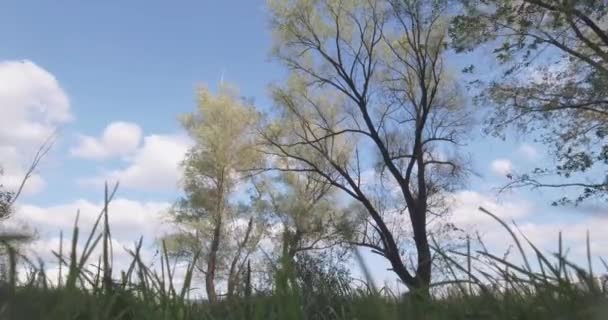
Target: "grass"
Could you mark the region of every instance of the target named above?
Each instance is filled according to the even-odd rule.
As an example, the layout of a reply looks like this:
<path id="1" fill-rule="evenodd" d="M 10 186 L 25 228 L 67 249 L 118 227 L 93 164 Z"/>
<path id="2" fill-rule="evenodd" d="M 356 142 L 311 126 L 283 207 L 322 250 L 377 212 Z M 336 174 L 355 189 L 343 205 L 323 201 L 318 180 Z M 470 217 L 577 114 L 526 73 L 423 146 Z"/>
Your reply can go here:
<path id="1" fill-rule="evenodd" d="M 9 278 L 0 287 L 0 319 L 97 319 L 101 320 L 152 319 L 178 320 L 195 319 L 376 319 L 561 319 L 605 319 L 608 312 L 608 293 L 604 284 L 598 282 L 591 267 L 592 256 L 587 243 L 587 266 L 583 268 L 566 259 L 560 235 L 557 254 L 546 255 L 514 227 L 509 226 L 491 213 L 480 209 L 504 226 L 511 236 L 522 262 L 518 264 L 482 249 L 473 254 L 469 244 L 466 252 L 444 252 L 436 249 L 438 256 L 446 260 L 451 280 L 432 285 L 432 298 L 427 300 L 405 296 L 395 296 L 387 290 L 378 290 L 371 285 L 355 287 L 344 281 L 324 281 L 313 290 L 299 282 L 292 266 L 285 262 L 278 266 L 274 279 L 273 292 L 266 294 L 249 294 L 227 301 L 211 304 L 190 300 L 195 259 L 187 265 L 183 286 L 177 288 L 174 284 L 175 271 L 163 245 L 159 270 L 148 267 L 141 259 L 142 240 L 129 252 L 132 258 L 129 267 L 116 279 L 111 279 L 111 235 L 108 222 L 108 205 L 117 189 L 110 192 L 106 189 L 105 206 L 87 236 L 83 247 L 78 250 L 81 233 L 77 218 L 73 228 L 70 252 L 54 252 L 61 265 L 58 279 L 48 279 L 43 263 L 35 264 L 23 257 L 30 267 L 29 274 L 20 281 L 16 275 L 16 251 L 9 249 Z M 93 264 L 93 252 L 100 246 L 103 255 Z M 8 248 L 9 240 L 3 239 Z"/>

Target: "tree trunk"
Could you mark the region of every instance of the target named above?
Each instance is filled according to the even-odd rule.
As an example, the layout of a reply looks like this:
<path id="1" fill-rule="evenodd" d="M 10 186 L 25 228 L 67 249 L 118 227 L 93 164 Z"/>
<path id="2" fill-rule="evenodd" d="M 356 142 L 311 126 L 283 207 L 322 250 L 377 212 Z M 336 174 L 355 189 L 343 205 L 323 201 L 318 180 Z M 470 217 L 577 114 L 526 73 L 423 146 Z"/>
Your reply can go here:
<path id="1" fill-rule="evenodd" d="M 416 219 L 412 219 L 412 224 L 414 236 L 414 239 L 417 251 L 417 267 L 415 279 L 415 290 L 419 291 L 422 293 L 427 293 L 430 285 L 432 268 L 431 257 L 431 253 L 427 235 L 426 220 L 426 208 L 419 208 L 419 212 L 415 212 Z"/>
<path id="2" fill-rule="evenodd" d="M 210 302 L 217 302 L 218 300 L 215 288 L 215 274 L 217 266 L 217 253 L 219 249 L 223 218 L 224 185 L 223 182 L 224 173 L 222 169 L 217 186 L 217 192 L 216 217 L 214 231 L 207 262 L 207 269 L 205 277 L 207 297 Z"/>
<path id="3" fill-rule="evenodd" d="M 219 247 L 220 241 L 222 218 L 220 213 L 217 218 L 210 250 L 208 257 L 207 265 L 207 269 L 205 277 L 207 297 L 210 302 L 217 302 L 217 294 L 215 288 L 215 274 L 217 262 L 217 254 Z"/>
<path id="4" fill-rule="evenodd" d="M 387 258 L 391 263 L 393 270 L 410 291 L 414 291 L 419 292 L 421 296 L 428 296 L 431 279 L 432 268 L 431 257 L 431 253 L 427 235 L 426 220 L 426 205 L 422 205 L 414 206 L 408 206 L 410 213 L 410 218 L 414 235 L 414 239 L 417 255 L 417 263 L 415 275 L 410 274 L 404 264 L 401 256 L 398 251 L 398 248 L 392 237 L 387 237 Z"/>

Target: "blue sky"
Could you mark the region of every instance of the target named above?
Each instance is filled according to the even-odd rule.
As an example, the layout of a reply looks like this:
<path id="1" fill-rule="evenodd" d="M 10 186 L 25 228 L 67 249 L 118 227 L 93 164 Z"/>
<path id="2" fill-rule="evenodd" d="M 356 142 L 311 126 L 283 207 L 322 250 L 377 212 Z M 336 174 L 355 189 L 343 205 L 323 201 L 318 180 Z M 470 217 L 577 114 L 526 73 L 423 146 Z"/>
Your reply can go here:
<path id="1" fill-rule="evenodd" d="M 179 114 L 193 110 L 195 106 L 195 87 L 201 83 L 216 88 L 221 78 L 240 87 L 242 95 L 253 98 L 261 107 L 272 107 L 267 94 L 268 84 L 282 79 L 285 71 L 269 59 L 271 40 L 264 0 L 184 1 L 173 3 L 166 1 L 60 1 L 4 0 L 0 5 L 0 84 L 24 84 L 24 94 L 33 94 L 43 87 L 45 92 L 36 98 L 42 101 L 55 103 L 57 99 L 47 97 L 66 95 L 67 103 L 59 102 L 57 107 L 42 106 L 44 117 L 33 111 L 23 115 L 16 111 L 28 108 L 17 99 L 0 100 L 10 102 L 0 106 L 0 115 L 12 113 L 12 121 L 1 125 L 33 124 L 58 110 L 67 110 L 71 117 L 56 122 L 63 127 L 58 143 L 38 172 L 40 186 L 23 195 L 19 219 L 45 231 L 50 243 L 58 229 L 67 229 L 76 207 L 94 209 L 103 192 L 98 182 L 108 177 L 122 177 L 128 182 L 119 192 L 123 208 L 131 208 L 128 218 L 117 218 L 118 223 L 125 223 L 122 241 L 135 240 L 138 229 L 153 236 L 160 222 L 153 227 L 143 225 L 158 217 L 146 215 L 150 208 L 161 208 L 176 198 L 177 189 L 170 172 L 151 183 L 141 180 L 142 173 L 158 173 L 173 162 L 155 163 L 162 158 L 179 158 L 180 154 L 163 154 L 180 151 L 187 146 L 176 119 Z M 577 228 L 572 241 L 579 241 L 581 230 L 597 227 L 606 220 L 586 215 L 573 208 L 548 208 L 548 204 L 558 193 L 521 191 L 497 197 L 494 189 L 506 181 L 499 173 L 510 168 L 528 169 L 546 161 L 543 149 L 521 137 L 503 141 L 487 137 L 476 137 L 467 149 L 473 156 L 474 168 L 482 177 L 471 179 L 468 187 L 459 195 L 465 204 L 455 211 L 465 215 L 476 215 L 475 208 L 481 205 L 492 207 L 508 218 L 516 218 L 540 239 L 556 236 L 558 230 L 568 227 Z M 36 146 L 32 141 L 17 144 L 0 133 L 0 146 L 20 154 L 13 159 L 23 162 Z M 104 149 L 102 134 L 111 123 L 123 123 L 108 134 L 108 141 L 132 132 L 134 140 L 126 141 L 122 150 Z M 19 164 L 5 165 L 8 174 L 19 175 Z M 30 74 L 31 83 L 13 81 L 15 75 Z M 470 58 L 456 57 L 455 65 L 466 65 Z M 94 145 L 81 149 L 84 135 Z M 163 146 L 175 147 L 159 150 Z"/>
<path id="2" fill-rule="evenodd" d="M 172 133 L 179 130 L 177 115 L 194 109 L 196 85 L 203 84 L 215 89 L 221 78 L 240 87 L 242 95 L 254 98 L 257 104 L 263 107 L 271 105 L 267 93 L 268 84 L 282 79 L 283 69 L 271 60 L 269 54 L 271 40 L 264 0 L 250 1 L 183 1 L 178 5 L 170 5 L 163 1 L 141 1 L 94 3 L 68 1 L 59 6 L 50 2 L 8 1 L 3 4 L 0 25 L 0 37 L 3 43 L 0 53 L 1 60 L 30 60 L 53 75 L 67 94 L 74 119 L 64 127 L 61 144 L 57 149 L 68 149 L 77 134 L 99 135 L 110 122 L 121 120 L 139 124 L 145 133 Z M 495 139 L 485 138 L 471 144 L 476 168 L 487 179 L 485 164 L 497 158 L 509 156 L 515 147 L 512 143 L 503 144 Z M 56 172 L 58 183 L 66 182 L 88 172 L 91 165 L 70 157 L 64 157 L 71 172 Z M 37 201 L 64 201 L 69 182 L 43 196 L 36 196 Z M 453 65 L 466 65 L 469 59 L 459 58 Z M 480 148 L 486 152 L 474 152 Z"/>
<path id="3" fill-rule="evenodd" d="M 0 12 L 0 36 L 3 44 L 0 50 L 0 60 L 28 59 L 47 70 L 56 77 L 61 86 L 69 95 L 71 107 L 75 120 L 66 127 L 61 147 L 67 148 L 74 133 L 100 133 L 108 123 L 118 120 L 138 123 L 146 133 L 166 133 L 178 130 L 177 115 L 193 109 L 195 98 L 194 90 L 197 85 L 203 83 L 215 88 L 223 74 L 224 80 L 241 85 L 241 94 L 254 98 L 258 104 L 268 104 L 266 86 L 271 81 L 276 80 L 281 71 L 276 65 L 269 62 L 268 52 L 270 41 L 263 1 L 180 1 L 179 5 L 170 4 L 165 1 L 143 1 L 86 3 L 79 1 L 68 1 L 58 5 L 52 2 L 22 1 L 5 1 Z M 60 161 L 67 161 L 71 171 L 58 173 L 57 182 L 80 175 L 91 169 L 85 164 L 69 158 Z M 36 197 L 38 201 L 63 201 L 69 192 L 70 182 L 45 195 Z"/>

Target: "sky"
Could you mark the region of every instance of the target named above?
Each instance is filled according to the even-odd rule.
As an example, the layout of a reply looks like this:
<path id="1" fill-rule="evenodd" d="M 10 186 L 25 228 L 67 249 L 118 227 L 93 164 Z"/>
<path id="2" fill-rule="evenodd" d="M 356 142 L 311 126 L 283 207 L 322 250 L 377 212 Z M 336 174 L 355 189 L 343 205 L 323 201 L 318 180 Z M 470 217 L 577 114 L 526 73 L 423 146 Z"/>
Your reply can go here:
<path id="1" fill-rule="evenodd" d="M 58 245 L 60 230 L 69 233 L 77 210 L 81 211 L 81 225 L 91 223 L 100 209 L 104 181 L 120 180 L 120 188 L 111 209 L 116 246 L 128 246 L 142 236 L 152 240 L 162 233 L 167 224 L 164 212 L 178 195 L 180 174 L 178 164 L 191 142 L 180 128 L 177 116 L 195 109 L 195 88 L 205 84 L 214 91 L 222 80 L 237 85 L 243 96 L 253 98 L 258 106 L 272 108 L 267 86 L 284 79 L 285 70 L 270 58 L 271 36 L 264 0 L 235 1 L 204 1 L 186 0 L 173 3 L 158 0 L 106 1 L 89 2 L 72 0 L 61 1 L 5 0 L 0 5 L 0 162 L 5 169 L 4 184 L 11 189 L 24 173 L 25 167 L 38 146 L 55 128 L 60 127 L 58 140 L 25 189 L 12 222 L 6 224 L 20 228 L 26 226 L 37 231 L 36 252 L 50 259 L 47 252 Z M 529 237 L 548 250 L 554 250 L 558 231 L 562 230 L 574 254 L 583 254 L 585 232 L 590 229 L 593 248 L 598 255 L 608 256 L 608 235 L 608 210 L 600 206 L 550 208 L 549 203 L 560 195 L 555 192 L 522 190 L 498 195 L 496 189 L 506 182 L 505 175 L 514 170 L 526 170 L 549 162 L 543 147 L 524 137 L 512 135 L 506 141 L 481 136 L 481 128 L 473 128 L 472 139 L 465 150 L 472 155 L 473 168 L 478 175 L 471 178 L 465 188 L 452 194 L 457 201 L 452 210 L 455 221 L 471 230 L 483 230 L 491 244 L 498 248 L 506 248 L 506 234 L 476 209 L 482 205 L 508 220 L 514 219 Z M 370 258 L 371 267 L 383 281 L 392 279 L 383 261 Z M 457 66 L 481 57 L 450 57 Z"/>

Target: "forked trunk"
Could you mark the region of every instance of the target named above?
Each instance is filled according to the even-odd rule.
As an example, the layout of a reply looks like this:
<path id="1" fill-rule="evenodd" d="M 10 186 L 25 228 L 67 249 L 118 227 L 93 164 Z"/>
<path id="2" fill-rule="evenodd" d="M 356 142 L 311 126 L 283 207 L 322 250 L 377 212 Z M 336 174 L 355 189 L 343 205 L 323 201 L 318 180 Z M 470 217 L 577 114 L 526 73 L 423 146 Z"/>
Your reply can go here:
<path id="1" fill-rule="evenodd" d="M 253 228 L 253 218 L 250 218 L 247 227 L 243 241 L 239 245 L 236 253 L 231 263 L 229 271 L 227 297 L 232 298 L 234 294 L 236 287 L 238 284 L 240 279 L 240 275 L 242 271 L 242 268 L 244 261 L 239 265 L 239 263 L 241 260 L 241 256 L 243 251 L 247 245 Z M 248 255 L 244 258 L 246 259 Z"/>

